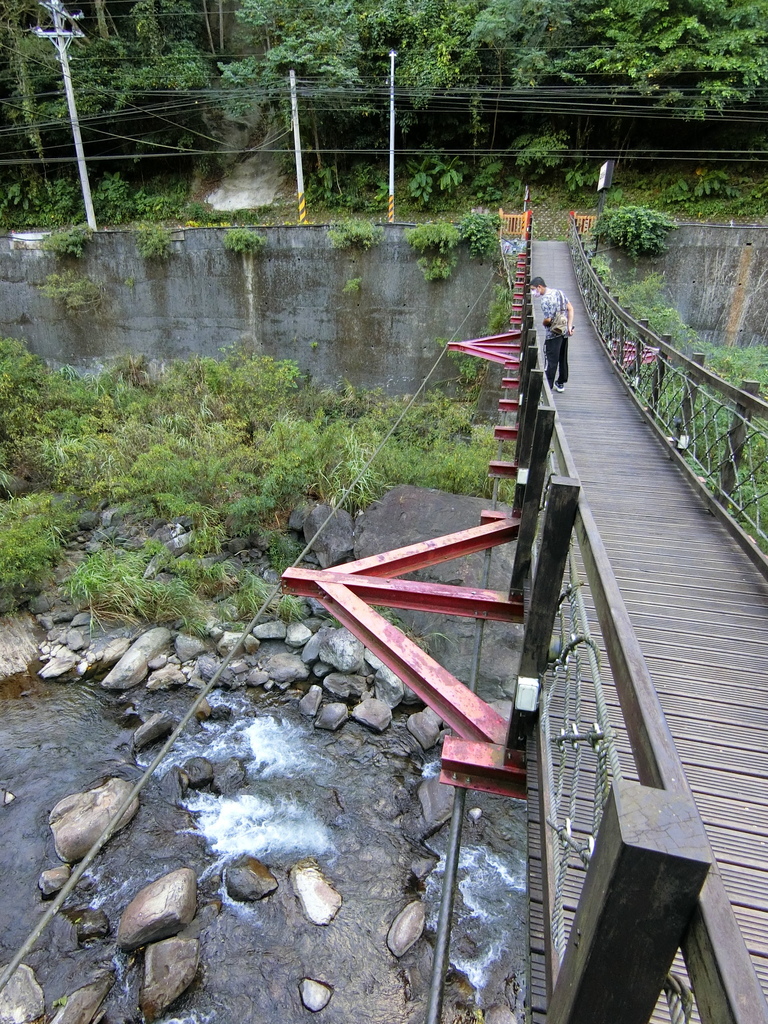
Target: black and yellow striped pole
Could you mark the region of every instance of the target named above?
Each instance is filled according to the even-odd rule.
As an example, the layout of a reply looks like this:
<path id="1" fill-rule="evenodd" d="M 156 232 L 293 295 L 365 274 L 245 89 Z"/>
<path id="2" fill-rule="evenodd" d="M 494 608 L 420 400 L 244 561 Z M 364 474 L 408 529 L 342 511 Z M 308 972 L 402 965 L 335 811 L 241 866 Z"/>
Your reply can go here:
<path id="1" fill-rule="evenodd" d="M 297 183 L 298 209 L 299 224 L 305 224 L 307 220 L 306 205 L 304 190 L 303 172 L 300 137 L 296 88 L 295 72 L 292 68 L 289 72 L 292 118 L 294 137 Z"/>
<path id="2" fill-rule="evenodd" d="M 389 166 L 389 190 L 388 223 L 394 223 L 394 190 L 395 186 L 394 177 L 394 154 L 395 132 L 395 109 L 394 86 L 394 64 L 396 55 L 396 51 L 392 50 L 389 55 L 391 63 L 390 76 L 390 143 Z"/>

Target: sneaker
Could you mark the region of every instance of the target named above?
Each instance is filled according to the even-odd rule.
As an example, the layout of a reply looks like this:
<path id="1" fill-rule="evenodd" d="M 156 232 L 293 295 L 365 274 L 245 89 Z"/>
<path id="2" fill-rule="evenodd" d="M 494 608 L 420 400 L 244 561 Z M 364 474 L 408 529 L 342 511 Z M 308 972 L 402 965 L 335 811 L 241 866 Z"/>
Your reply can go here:
<path id="1" fill-rule="evenodd" d="M 564 385 L 560 384 L 555 384 L 554 386 L 554 390 L 558 392 L 563 392 L 564 390 Z"/>

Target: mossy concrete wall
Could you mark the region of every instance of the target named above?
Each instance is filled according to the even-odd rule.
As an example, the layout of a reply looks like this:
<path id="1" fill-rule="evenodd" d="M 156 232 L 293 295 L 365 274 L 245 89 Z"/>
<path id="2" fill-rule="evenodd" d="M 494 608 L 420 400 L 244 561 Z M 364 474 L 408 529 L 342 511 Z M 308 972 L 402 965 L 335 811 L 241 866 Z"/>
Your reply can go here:
<path id="1" fill-rule="evenodd" d="M 713 344 L 746 347 L 757 344 L 768 344 L 768 226 L 682 224 L 668 235 L 668 252 L 659 258 L 639 260 L 638 269 L 641 277 L 655 271 L 661 274 L 666 296 L 685 322 L 705 340 Z M 623 267 L 631 266 L 630 261 L 622 261 Z"/>
<path id="2" fill-rule="evenodd" d="M 427 282 L 417 264 L 418 256 L 405 241 L 402 226 L 386 225 L 384 240 L 366 252 L 332 249 L 325 226 L 258 228 L 268 241 L 260 255 L 232 254 L 222 246 L 226 229 L 190 228 L 174 233 L 173 254 L 165 261 L 146 260 L 137 253 L 135 234 L 125 230 L 96 232 L 82 258 L 62 258 L 7 238 L 0 238 L 0 335 L 22 339 L 51 366 L 71 365 L 82 370 L 99 368 L 124 355 L 144 355 L 161 363 L 197 355 L 218 357 L 223 349 L 244 343 L 263 355 L 294 360 L 318 385 L 334 385 L 345 380 L 360 387 L 380 387 L 393 394 L 412 392 L 422 381 L 439 353 L 437 338 L 470 338 L 484 333 L 494 283 L 502 283 L 489 262 L 472 259 L 461 245 L 458 265 L 447 281 Z M 99 283 L 103 294 L 97 309 L 73 315 L 40 291 L 48 275 L 67 269 Z M 442 376 L 456 375 L 447 365 Z"/>

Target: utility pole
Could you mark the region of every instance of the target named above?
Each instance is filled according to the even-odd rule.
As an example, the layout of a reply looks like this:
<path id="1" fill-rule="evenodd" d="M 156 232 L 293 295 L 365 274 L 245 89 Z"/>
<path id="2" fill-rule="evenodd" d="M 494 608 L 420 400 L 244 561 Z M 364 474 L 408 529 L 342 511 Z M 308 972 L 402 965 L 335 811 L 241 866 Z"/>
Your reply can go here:
<path id="1" fill-rule="evenodd" d="M 390 77 L 390 142 L 389 165 L 389 191 L 388 214 L 388 223 L 394 223 L 394 183 L 395 179 L 394 162 L 395 127 L 395 105 L 394 82 L 394 74 L 396 51 L 392 50 L 389 55 L 391 64 Z"/>
<path id="2" fill-rule="evenodd" d="M 304 191 L 303 169 L 298 111 L 295 71 L 290 68 L 289 75 L 292 117 L 295 151 L 297 182 L 299 224 L 305 224 L 307 219 Z"/>
<path id="3" fill-rule="evenodd" d="M 72 23 L 82 17 L 82 12 L 76 11 L 69 15 L 60 0 L 39 0 L 40 4 L 50 14 L 54 25 L 53 29 L 34 28 L 33 32 L 41 38 L 49 38 L 56 48 L 61 66 L 75 147 L 87 222 L 90 229 L 95 231 L 97 227 L 92 201 L 85 160 L 68 59 L 68 49 L 73 37 L 83 37 L 84 33 L 73 24 L 71 29 L 66 29 L 64 25 L 65 18 Z"/>

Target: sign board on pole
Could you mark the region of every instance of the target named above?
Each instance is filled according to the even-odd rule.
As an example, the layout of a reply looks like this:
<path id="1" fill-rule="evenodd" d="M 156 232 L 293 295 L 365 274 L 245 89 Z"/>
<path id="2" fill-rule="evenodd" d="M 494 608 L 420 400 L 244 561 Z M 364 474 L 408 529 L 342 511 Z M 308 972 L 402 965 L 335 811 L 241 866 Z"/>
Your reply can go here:
<path id="1" fill-rule="evenodd" d="M 612 180 L 612 178 L 615 160 L 609 160 L 601 165 L 597 190 L 599 192 L 610 187 Z"/>

